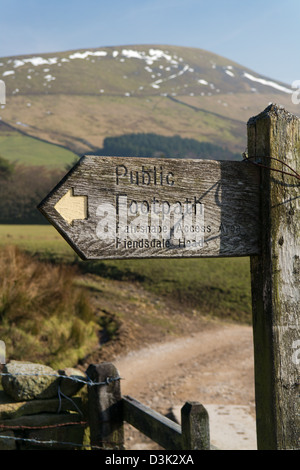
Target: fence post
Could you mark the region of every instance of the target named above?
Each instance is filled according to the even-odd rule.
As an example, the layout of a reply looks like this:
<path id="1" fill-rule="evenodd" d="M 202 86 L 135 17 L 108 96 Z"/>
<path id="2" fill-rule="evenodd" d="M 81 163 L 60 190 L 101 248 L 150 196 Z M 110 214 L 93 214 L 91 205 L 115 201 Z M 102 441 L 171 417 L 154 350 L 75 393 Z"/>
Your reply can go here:
<path id="1" fill-rule="evenodd" d="M 184 406 L 182 407 L 181 412 L 182 440 L 182 446 L 183 450 L 210 450 L 210 440 L 209 421 L 209 417 L 207 412 L 205 408 L 200 404 L 196 402 L 186 402 Z"/>
<path id="2" fill-rule="evenodd" d="M 300 236 L 300 180 L 281 172 L 293 173 L 292 169 L 300 173 L 300 119 L 275 105 L 271 105 L 259 115 L 250 119 L 248 123 L 248 154 L 252 161 L 268 167 L 261 169 L 261 255 L 251 256 L 251 270 L 255 367 L 255 384 L 258 450 L 298 449 L 300 432 L 299 357 L 295 348 L 300 345 Z"/>
<path id="3" fill-rule="evenodd" d="M 118 371 L 114 365 L 110 363 L 102 363 L 98 365 L 90 365 L 87 370 L 87 375 L 94 383 L 100 383 L 100 385 L 92 385 L 88 386 L 88 417 L 90 429 L 90 438 L 91 446 L 96 446 L 103 449 L 115 449 L 119 450 L 124 449 L 124 441 L 123 418 L 120 381 L 116 380 L 110 382 L 106 379 L 119 377 Z"/>

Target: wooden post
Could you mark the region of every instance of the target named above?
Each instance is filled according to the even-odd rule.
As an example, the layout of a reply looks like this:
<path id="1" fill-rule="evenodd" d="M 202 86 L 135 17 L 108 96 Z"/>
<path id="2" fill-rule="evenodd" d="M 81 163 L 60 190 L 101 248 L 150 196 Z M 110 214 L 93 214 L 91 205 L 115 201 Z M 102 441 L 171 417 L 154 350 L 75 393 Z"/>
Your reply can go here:
<path id="1" fill-rule="evenodd" d="M 255 382 L 258 450 L 300 449 L 300 425 L 299 362 L 296 349 L 300 343 L 300 209 L 300 180 L 281 172 L 293 173 L 289 168 L 277 160 L 281 160 L 300 174 L 300 119 L 275 105 L 271 105 L 259 115 L 248 121 L 248 154 L 252 161 L 268 167 L 269 169 L 261 168 L 261 254 L 251 257 L 254 347 L 255 357 Z"/>
<path id="2" fill-rule="evenodd" d="M 124 442 L 123 419 L 120 385 L 120 380 L 115 380 L 110 382 L 106 379 L 118 378 L 119 374 L 114 365 L 110 363 L 103 363 L 98 365 L 90 365 L 87 370 L 87 375 L 94 383 L 100 383 L 100 385 L 92 385 L 88 387 L 88 410 L 90 430 L 90 438 L 91 446 L 96 446 L 102 449 L 113 449 L 120 450 L 124 449 Z"/>
<path id="3" fill-rule="evenodd" d="M 186 402 L 184 406 L 182 407 L 181 412 L 182 440 L 182 450 L 210 450 L 210 440 L 209 421 L 209 417 L 207 412 L 205 408 L 201 404 L 192 402 Z"/>

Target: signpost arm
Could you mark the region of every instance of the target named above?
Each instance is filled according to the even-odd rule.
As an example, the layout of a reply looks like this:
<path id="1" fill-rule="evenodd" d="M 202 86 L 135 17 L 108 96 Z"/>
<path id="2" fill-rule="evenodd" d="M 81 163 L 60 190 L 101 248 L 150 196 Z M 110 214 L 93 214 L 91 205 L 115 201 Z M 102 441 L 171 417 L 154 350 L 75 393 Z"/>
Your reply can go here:
<path id="1" fill-rule="evenodd" d="M 285 449 L 295 450 L 300 448 L 300 272 L 300 181 L 297 176 L 300 172 L 300 119 L 275 105 L 270 105 L 265 111 L 248 121 L 248 154 L 250 162 L 262 165 L 261 172 L 261 196 L 260 200 L 261 220 L 261 254 L 251 256 L 251 271 L 255 365 L 255 384 L 258 450 Z"/>

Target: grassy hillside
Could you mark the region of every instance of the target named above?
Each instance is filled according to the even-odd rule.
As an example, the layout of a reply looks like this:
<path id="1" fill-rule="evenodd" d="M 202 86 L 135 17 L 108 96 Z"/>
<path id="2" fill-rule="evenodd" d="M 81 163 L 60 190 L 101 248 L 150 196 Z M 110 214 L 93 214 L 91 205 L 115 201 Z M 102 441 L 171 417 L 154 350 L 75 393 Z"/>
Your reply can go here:
<path id="1" fill-rule="evenodd" d="M 5 81 L 7 92 L 7 105 L 0 110 L 2 120 L 31 136 L 36 136 L 47 141 L 64 146 L 76 153 L 82 153 L 102 147 L 105 137 L 144 132 L 168 136 L 179 135 L 184 138 L 193 138 L 202 142 L 206 141 L 226 147 L 235 153 L 244 151 L 246 144 L 246 122 L 252 116 L 259 113 L 271 102 L 281 104 L 296 115 L 300 111 L 291 101 L 291 90 L 288 84 L 278 83 L 228 59 L 200 49 L 169 46 L 126 46 L 62 52 L 37 56 L 6 57 L 0 60 L 0 77 Z"/>
<path id="2" fill-rule="evenodd" d="M 75 153 L 81 154 L 92 151 L 103 146 L 104 139 L 109 136 L 117 136 L 121 134 L 140 133 L 146 132 L 169 136 L 179 135 L 184 138 L 194 138 L 201 142 L 209 142 L 229 148 L 233 152 L 244 151 L 246 144 L 246 125 L 243 121 L 229 119 L 217 114 L 207 112 L 201 109 L 195 110 L 183 103 L 177 102 L 167 97 L 153 96 L 146 97 L 102 96 L 60 95 L 56 103 L 51 96 L 30 96 L 32 107 L 27 108 L 26 103 L 28 98 L 23 96 L 13 97 L 10 107 L 7 106 L 2 114 L 4 120 L 17 127 L 16 121 L 12 115 L 17 116 L 27 125 L 26 134 L 38 137 L 45 140 L 68 148 Z M 268 103 L 264 101 L 260 111 Z M 44 110 L 50 110 L 48 115 Z"/>
<path id="3" fill-rule="evenodd" d="M 251 314 L 250 271 L 249 258 L 239 258 L 164 260 L 139 260 L 97 261 L 89 262 L 80 260 L 74 252 L 52 226 L 16 226 L 0 225 L 0 236 L 1 244 L 11 244 L 19 247 L 42 260 L 50 260 L 79 266 L 82 273 L 89 274 L 95 274 L 100 277 L 118 281 L 129 281 L 138 283 L 145 289 L 159 297 L 163 297 L 182 305 L 184 309 L 195 309 L 195 312 L 219 318 L 249 323 Z"/>
<path id="4" fill-rule="evenodd" d="M 53 144 L 25 135 L 21 132 L 5 125 L 0 120 L 0 152 L 1 156 L 11 163 L 16 163 L 23 166 L 43 166 L 49 169 L 62 169 L 71 164 L 77 156 L 69 150 Z"/>
<path id="5" fill-rule="evenodd" d="M 36 255 L 42 259 L 60 259 L 64 261 L 72 262 L 75 258 L 74 252 L 57 231 L 50 225 L 6 225 L 0 224 L 0 246 L 12 245 L 16 246 L 32 255 Z"/>
<path id="6" fill-rule="evenodd" d="M 194 313 L 230 321 L 236 321 L 249 324 L 251 319 L 250 267 L 248 258 L 227 259 L 159 260 L 154 259 L 148 260 L 140 260 L 80 263 L 83 272 L 89 272 L 113 279 L 128 281 L 132 280 L 140 283 L 146 289 L 160 297 L 165 298 L 182 305 L 183 311 L 193 309 Z"/>

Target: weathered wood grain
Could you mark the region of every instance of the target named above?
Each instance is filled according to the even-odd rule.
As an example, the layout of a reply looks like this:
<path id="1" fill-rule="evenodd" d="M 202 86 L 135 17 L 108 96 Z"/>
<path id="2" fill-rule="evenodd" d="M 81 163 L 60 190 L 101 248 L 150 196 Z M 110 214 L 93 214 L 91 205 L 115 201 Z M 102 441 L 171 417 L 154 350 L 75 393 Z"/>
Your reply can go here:
<path id="1" fill-rule="evenodd" d="M 210 450 L 210 443 L 209 420 L 207 411 L 202 405 L 196 402 L 186 402 L 181 411 L 181 426 L 157 412 L 146 406 L 129 396 L 122 397 L 123 409 L 123 418 L 126 421 L 165 449 L 168 450 Z"/>
<path id="2" fill-rule="evenodd" d="M 300 182 L 295 178 L 272 170 L 288 170 L 279 162 L 267 157 L 272 157 L 282 160 L 300 174 L 300 119 L 273 104 L 259 115 L 251 119 L 248 124 L 248 148 L 249 156 L 256 157 L 255 161 L 267 166 L 271 169 L 261 169 L 261 214 L 262 220 L 261 231 L 262 251 L 260 256 L 251 256 L 253 320 L 255 360 L 255 379 L 258 449 L 300 449 L 300 441 L 300 317 Z"/>
<path id="3" fill-rule="evenodd" d="M 122 397 L 123 411 L 123 419 L 141 432 L 167 450 L 182 450 L 182 445 L 181 426 L 139 402 L 133 398 L 128 396 Z"/>
<path id="4" fill-rule="evenodd" d="M 88 387 L 88 418 L 90 430 L 90 444 L 100 449 L 111 449 L 120 450 L 124 449 L 124 435 L 120 385 L 120 381 L 113 381 L 109 383 L 105 383 L 108 378 L 114 378 L 120 376 L 115 366 L 110 363 L 102 363 L 97 365 L 91 364 L 86 371 L 87 375 L 92 382 L 100 384 Z"/>
<path id="5" fill-rule="evenodd" d="M 74 249 L 84 259 L 141 258 L 244 256 L 260 253 L 259 180 L 259 170 L 247 162 L 226 162 L 202 160 L 132 158 L 113 157 L 84 156 L 39 206 L 39 210 L 44 214 Z M 68 194 L 82 197 L 77 199 L 77 210 L 72 215 L 72 197 L 69 201 L 66 214 L 59 212 L 60 202 Z M 86 218 L 76 219 L 78 213 L 86 213 Z M 127 210 L 127 222 L 123 224 L 124 210 Z M 106 232 L 107 228 L 113 231 L 111 236 Z M 87 208 L 79 205 L 87 201 Z M 168 222 L 172 230 L 168 235 Z M 121 232 L 125 225 L 127 233 Z M 204 216 L 199 214 L 204 208 Z"/>
<path id="6" fill-rule="evenodd" d="M 210 433 L 208 412 L 203 405 L 197 402 L 186 402 L 181 410 L 182 444 L 182 448 L 186 450 L 211 450 L 210 441 Z"/>

